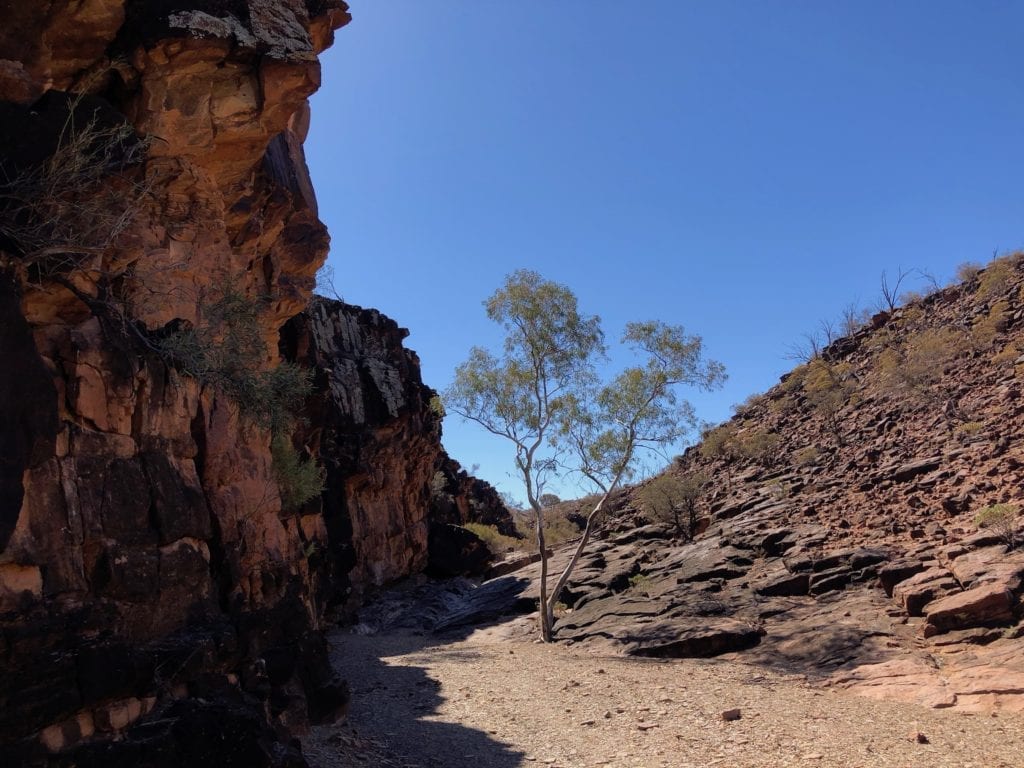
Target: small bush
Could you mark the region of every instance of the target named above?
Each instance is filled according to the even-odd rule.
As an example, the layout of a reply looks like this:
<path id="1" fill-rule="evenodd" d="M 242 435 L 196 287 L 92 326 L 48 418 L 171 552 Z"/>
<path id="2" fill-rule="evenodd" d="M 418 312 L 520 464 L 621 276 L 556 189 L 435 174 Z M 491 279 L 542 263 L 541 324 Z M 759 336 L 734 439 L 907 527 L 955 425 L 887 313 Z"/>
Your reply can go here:
<path id="1" fill-rule="evenodd" d="M 954 429 L 954 433 L 955 435 L 967 438 L 979 435 L 984 431 L 986 425 L 982 422 L 972 421 L 957 425 Z"/>
<path id="2" fill-rule="evenodd" d="M 699 450 L 704 457 L 710 459 L 721 458 L 730 459 L 735 446 L 736 432 L 736 427 L 729 422 L 715 427 L 708 427 L 702 433 L 702 438 Z"/>
<path id="3" fill-rule="evenodd" d="M 274 473 L 279 489 L 283 510 L 289 511 L 300 509 L 305 503 L 321 494 L 324 488 L 325 472 L 316 462 L 310 459 L 302 459 L 289 438 L 282 434 L 275 434 L 272 439 L 271 446 Z"/>
<path id="4" fill-rule="evenodd" d="M 250 299 L 232 287 L 226 287 L 216 302 L 204 307 L 204 321 L 197 327 L 180 329 L 158 342 L 158 349 L 168 363 L 234 402 L 242 415 L 272 434 L 271 449 L 275 473 L 284 510 L 297 509 L 323 491 L 324 473 L 315 461 L 300 459 L 288 435 L 294 429 L 298 413 L 313 389 L 311 372 L 293 363 L 284 363 L 267 370 L 261 370 L 266 352 L 259 319 L 261 302 Z"/>
<path id="5" fill-rule="evenodd" d="M 1001 350 L 992 356 L 992 363 L 996 365 L 1001 365 L 1009 363 L 1014 363 L 1022 355 L 1019 349 L 1014 343 L 1009 343 Z"/>
<path id="6" fill-rule="evenodd" d="M 652 580 L 646 575 L 637 573 L 629 578 L 630 590 L 644 595 L 648 597 L 653 584 Z"/>
<path id="7" fill-rule="evenodd" d="M 764 464 L 773 464 L 781 443 L 780 436 L 765 429 L 756 429 L 742 434 L 737 437 L 737 447 L 740 455 L 748 459 Z"/>
<path id="8" fill-rule="evenodd" d="M 131 179 L 128 170 L 140 167 L 148 150 L 148 143 L 137 138 L 131 125 L 127 121 L 104 112 L 81 95 L 69 96 L 66 120 L 49 157 L 38 166 L 26 168 L 0 166 L 0 234 L 32 270 L 35 278 L 42 279 L 83 269 L 89 257 L 101 254 L 129 225 L 138 211 L 143 197 L 149 193 L 149 184 Z M 15 166 L 22 158 L 8 158 Z"/>
<path id="9" fill-rule="evenodd" d="M 544 531 L 546 547 L 555 547 L 580 536 L 581 528 L 564 514 L 557 510 L 548 510 L 544 515 Z M 516 516 L 516 529 L 531 545 L 535 549 L 534 545 L 536 534 L 534 527 L 534 516 L 531 510 L 525 510 Z"/>
<path id="10" fill-rule="evenodd" d="M 944 375 L 948 366 L 969 348 L 967 336 L 960 330 L 946 327 L 926 330 L 909 337 L 905 342 L 886 349 L 879 355 L 876 365 L 883 386 L 898 389 L 902 389 L 931 401 L 949 397 L 956 384 Z"/>
<path id="11" fill-rule="evenodd" d="M 708 483 L 708 476 L 703 473 L 693 473 L 679 477 L 669 473 L 665 473 L 649 481 L 640 492 L 641 501 L 645 510 L 656 520 L 673 524 L 676 535 L 692 540 L 696 534 L 698 527 L 697 504 Z"/>
<path id="12" fill-rule="evenodd" d="M 795 452 L 793 457 L 794 461 L 797 465 L 804 466 L 812 465 L 817 463 L 821 454 L 820 450 L 815 446 L 808 446 Z"/>
<path id="13" fill-rule="evenodd" d="M 971 338 L 977 348 L 990 348 L 999 334 L 1005 331 L 1009 323 L 1011 313 L 1009 304 L 1004 298 L 993 303 L 986 314 L 975 320 L 971 332 Z"/>
<path id="14" fill-rule="evenodd" d="M 983 299 L 991 298 L 1004 292 L 1013 278 L 1015 271 L 1014 259 L 1007 257 L 995 259 L 986 266 L 979 276 L 977 294 L 978 298 Z"/>
<path id="15" fill-rule="evenodd" d="M 499 557 L 509 552 L 522 551 L 529 549 L 530 539 L 519 539 L 501 534 L 495 526 L 472 522 L 466 523 L 463 527 L 475 534 L 483 541 L 492 555 Z"/>
<path id="16" fill-rule="evenodd" d="M 808 401 L 821 416 L 828 431 L 832 433 L 840 445 L 846 444 L 839 412 L 854 399 L 855 384 L 852 365 L 847 362 L 831 363 L 819 358 L 810 363 L 804 383 L 804 388 Z"/>
<path id="17" fill-rule="evenodd" d="M 1002 539 L 1008 548 L 1012 549 L 1016 544 L 1020 525 L 1019 521 L 1020 511 L 1017 505 L 1003 503 L 990 506 L 980 511 L 975 518 L 975 524 L 980 528 L 990 530 Z"/>
<path id="18" fill-rule="evenodd" d="M 982 265 L 976 262 L 963 262 L 957 266 L 955 274 L 957 280 L 963 283 L 969 283 L 976 279 L 982 268 Z"/>

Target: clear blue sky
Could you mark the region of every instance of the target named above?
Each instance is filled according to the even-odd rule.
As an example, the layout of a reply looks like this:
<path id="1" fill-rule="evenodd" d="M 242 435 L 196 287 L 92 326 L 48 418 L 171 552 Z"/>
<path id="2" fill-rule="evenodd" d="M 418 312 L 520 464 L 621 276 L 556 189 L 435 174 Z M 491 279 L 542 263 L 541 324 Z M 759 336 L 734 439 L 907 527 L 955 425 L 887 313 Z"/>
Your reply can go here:
<path id="1" fill-rule="evenodd" d="M 313 125 L 306 149 L 324 220 L 331 230 L 335 286 L 347 302 L 378 308 L 412 331 L 406 343 L 420 354 L 425 382 L 442 390 L 472 345 L 496 346 L 501 338 L 480 304 L 512 270 L 525 266 L 575 289 L 584 309 L 601 315 L 610 336 L 631 319 L 660 318 L 703 336 L 710 355 L 726 364 L 730 381 L 719 393 L 692 397 L 701 418 L 718 422 L 751 393 L 768 389 L 792 363 L 784 357 L 790 344 L 850 302 L 875 303 L 881 271 L 917 267 L 948 281 L 958 263 L 1024 247 L 1024 76 L 1021 61 L 1024 3 L 1005 0 L 891 2 L 612 0 L 350 0 L 354 19 L 323 58 L 323 87 L 313 100 Z M 522 497 L 509 474 L 512 455 L 478 429 L 447 418 L 444 444 L 465 466 L 481 463 L 480 476 Z"/>

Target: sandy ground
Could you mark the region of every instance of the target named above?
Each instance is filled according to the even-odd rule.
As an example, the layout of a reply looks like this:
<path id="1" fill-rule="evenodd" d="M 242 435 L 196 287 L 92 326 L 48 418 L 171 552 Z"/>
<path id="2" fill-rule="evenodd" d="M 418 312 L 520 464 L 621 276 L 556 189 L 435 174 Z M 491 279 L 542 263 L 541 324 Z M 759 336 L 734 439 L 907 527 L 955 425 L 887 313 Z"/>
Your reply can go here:
<path id="1" fill-rule="evenodd" d="M 717 660 L 665 660 L 604 657 L 566 646 L 533 643 L 524 618 L 508 624 L 449 639 L 399 632 L 365 636 L 337 632 L 332 639 L 334 662 L 351 683 L 354 701 L 347 724 L 317 728 L 304 742 L 310 761 L 319 768 L 359 765 L 413 768 L 511 768 L 515 766 L 645 766 L 750 768 L 783 766 L 969 768 L 1024 768 L 1024 717 L 1017 715 L 972 715 L 862 698 L 749 664 Z M 739 719 L 723 720 L 723 711 L 739 709 Z"/>

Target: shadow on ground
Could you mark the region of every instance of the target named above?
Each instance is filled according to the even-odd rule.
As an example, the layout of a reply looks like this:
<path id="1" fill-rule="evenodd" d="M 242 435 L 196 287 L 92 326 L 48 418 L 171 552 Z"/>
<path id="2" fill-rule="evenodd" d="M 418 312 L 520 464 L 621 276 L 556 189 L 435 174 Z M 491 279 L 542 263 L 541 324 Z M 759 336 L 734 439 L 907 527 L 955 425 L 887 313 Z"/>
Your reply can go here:
<path id="1" fill-rule="evenodd" d="M 426 668 L 415 665 L 417 654 L 445 653 L 449 663 L 454 657 L 444 649 L 477 629 L 509 619 L 510 613 L 532 608 L 532 604 L 516 601 L 515 595 L 523 589 L 522 580 L 504 576 L 479 589 L 467 581 L 433 582 L 409 585 L 389 593 L 360 612 L 358 625 L 337 630 L 330 636 L 332 663 L 350 685 L 352 701 L 346 724 L 316 728 L 304 746 L 312 764 L 320 768 L 348 766 L 341 746 L 359 742 L 385 751 L 387 763 L 378 756 L 375 765 L 414 768 L 515 768 L 524 764 L 524 756 L 483 731 L 434 719 L 446 698 L 460 692 L 442 690 L 439 682 L 431 678 Z"/>

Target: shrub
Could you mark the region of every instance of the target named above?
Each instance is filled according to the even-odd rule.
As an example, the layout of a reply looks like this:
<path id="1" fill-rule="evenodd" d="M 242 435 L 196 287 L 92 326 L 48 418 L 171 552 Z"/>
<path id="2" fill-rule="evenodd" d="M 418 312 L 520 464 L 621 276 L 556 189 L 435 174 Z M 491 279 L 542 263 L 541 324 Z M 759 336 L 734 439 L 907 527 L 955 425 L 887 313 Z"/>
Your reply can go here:
<path id="1" fill-rule="evenodd" d="M 765 429 L 756 429 L 737 436 L 737 447 L 740 455 L 748 459 L 764 464 L 773 464 L 781 442 L 780 436 Z"/>
<path id="2" fill-rule="evenodd" d="M 957 436 L 968 438 L 979 435 L 985 430 L 985 426 L 984 422 L 972 421 L 960 424 L 955 427 L 954 432 Z"/>
<path id="3" fill-rule="evenodd" d="M 1007 329 L 1011 313 L 1008 301 L 1002 299 L 992 303 L 987 313 L 983 316 L 977 318 L 974 322 L 971 333 L 972 342 L 979 348 L 986 348 L 991 346 L 999 334 Z"/>
<path id="4" fill-rule="evenodd" d="M 879 355 L 876 365 L 883 386 L 895 389 L 901 389 L 930 402 L 945 400 L 955 406 L 952 400 L 957 383 L 944 374 L 949 365 L 968 349 L 968 339 L 965 333 L 958 329 L 946 327 L 926 330 L 910 337 L 904 342 L 886 349 Z"/>
<path id="5" fill-rule="evenodd" d="M 1019 521 L 1020 511 L 1016 504 L 999 503 L 985 508 L 976 515 L 974 523 L 980 528 L 990 530 L 1002 539 L 1010 550 L 1015 547 L 1020 525 Z"/>
<path id="6" fill-rule="evenodd" d="M 287 435 L 278 433 L 272 436 L 271 447 L 274 475 L 278 485 L 283 510 L 299 510 L 305 503 L 321 494 L 324 488 L 325 472 L 316 462 L 310 459 L 302 459 Z"/>
<path id="7" fill-rule="evenodd" d="M 529 548 L 529 539 L 519 539 L 501 534 L 495 526 L 471 522 L 462 526 L 479 537 L 485 544 L 492 555 L 499 557 L 509 552 L 520 551 Z"/>
<path id="8" fill-rule="evenodd" d="M 125 171 L 142 163 L 148 148 L 147 142 L 137 138 L 131 125 L 122 118 L 77 95 L 68 97 L 66 120 L 47 159 L 29 168 L 0 167 L 0 235 L 30 269 L 32 278 L 43 279 L 85 268 L 90 256 L 98 256 L 121 234 L 134 218 L 142 198 L 149 190 L 147 184 L 132 180 Z M 16 165 L 21 158 L 9 158 Z"/>
<path id="9" fill-rule="evenodd" d="M 1009 258 L 999 258 L 989 263 L 980 274 L 978 283 L 977 296 L 982 299 L 990 298 L 1005 291 L 1013 277 L 1015 270 L 1013 260 Z"/>
<path id="10" fill-rule="evenodd" d="M 969 283 L 976 279 L 982 268 L 980 264 L 976 262 L 963 262 L 957 266 L 955 274 L 957 280 L 964 283 Z"/>
<path id="11" fill-rule="evenodd" d="M 735 444 L 737 428 L 729 422 L 715 427 L 708 427 L 702 432 L 700 448 L 701 455 L 709 459 L 722 458 L 726 459 L 731 458 Z"/>
<path id="12" fill-rule="evenodd" d="M 251 300 L 232 287 L 226 287 L 218 300 L 203 308 L 204 319 L 199 326 L 176 330 L 157 343 L 157 349 L 171 365 L 236 403 L 241 414 L 272 434 L 271 449 L 275 472 L 284 509 L 297 509 L 323 490 L 324 473 L 314 461 L 301 459 L 288 436 L 295 426 L 297 414 L 312 390 L 311 372 L 293 363 L 283 363 L 271 369 L 261 370 L 265 355 L 265 346 L 259 321 L 260 302 Z"/>
<path id="13" fill-rule="evenodd" d="M 673 524 L 676 534 L 691 541 L 696 534 L 698 526 L 697 504 L 708 482 L 708 476 L 703 473 L 692 473 L 681 477 L 667 473 L 650 480 L 643 488 L 640 494 L 644 509 L 656 520 Z"/>
<path id="14" fill-rule="evenodd" d="M 816 464 L 822 452 L 815 446 L 808 446 L 795 452 L 793 458 L 795 463 L 801 466 L 806 466 Z"/>
<path id="15" fill-rule="evenodd" d="M 579 537 L 581 532 L 581 527 L 569 519 L 565 513 L 558 510 L 554 510 L 543 516 L 545 543 L 547 547 L 556 547 L 566 542 Z M 535 542 L 535 516 L 532 511 L 528 509 L 517 515 L 515 522 L 517 531 L 528 541 Z"/>
<path id="16" fill-rule="evenodd" d="M 993 355 L 992 360 L 993 364 L 1000 365 L 1008 363 L 1014 363 L 1022 355 L 1019 349 L 1014 343 L 1010 343 L 997 353 Z"/>
<path id="17" fill-rule="evenodd" d="M 646 575 L 637 573 L 629 577 L 628 581 L 630 590 L 648 596 L 653 584 L 652 580 Z"/>
<path id="18" fill-rule="evenodd" d="M 157 346 L 167 360 L 182 372 L 213 388 L 236 403 L 242 412 L 260 426 L 276 433 L 289 429 L 293 424 L 293 418 L 311 392 L 311 372 L 291 363 L 284 363 L 272 369 L 260 370 L 265 354 L 265 346 L 259 321 L 260 302 L 250 299 L 232 287 L 226 287 L 218 300 L 204 308 L 204 319 L 198 327 L 181 329 L 160 340 Z"/>
<path id="19" fill-rule="evenodd" d="M 839 414 L 854 396 L 853 366 L 847 362 L 831 363 L 819 358 L 808 364 L 808 370 L 804 380 L 804 390 L 811 405 L 822 417 L 825 427 L 833 434 L 840 446 L 846 443 Z"/>

